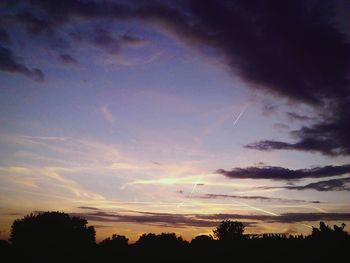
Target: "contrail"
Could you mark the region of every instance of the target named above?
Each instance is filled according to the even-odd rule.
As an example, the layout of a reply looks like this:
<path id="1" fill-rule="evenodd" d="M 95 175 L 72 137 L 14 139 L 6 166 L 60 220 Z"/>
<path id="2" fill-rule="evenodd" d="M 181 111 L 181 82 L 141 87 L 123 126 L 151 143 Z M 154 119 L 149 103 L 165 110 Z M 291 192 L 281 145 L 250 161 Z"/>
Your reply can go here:
<path id="1" fill-rule="evenodd" d="M 261 212 L 271 215 L 275 216 L 279 216 L 278 214 L 271 212 L 261 208 L 255 207 L 245 203 L 234 201 L 237 203 L 241 205 L 243 205 L 250 208 L 255 210 Z M 233 126 L 234 127 L 237 123 L 246 110 L 248 106 L 248 103 L 246 103 L 244 107 L 243 107 L 241 111 L 234 121 Z"/>
<path id="2" fill-rule="evenodd" d="M 246 110 L 248 106 L 248 103 L 246 103 L 244 107 L 243 107 L 241 111 L 234 121 L 233 126 L 234 127 L 237 123 L 243 114 Z M 250 206 L 246 204 L 243 205 L 246 205 L 248 207 L 255 209 L 255 210 L 260 211 L 273 215 L 278 216 L 278 215 L 268 211 L 254 207 Z M 194 185 L 188 197 L 190 198 L 195 190 L 200 180 L 200 178 L 199 177 L 197 181 Z M 181 202 L 181 203 L 177 205 L 177 207 L 181 207 L 184 203 L 185 202 Z"/>
<path id="3" fill-rule="evenodd" d="M 194 184 L 192 189 L 188 197 L 189 199 L 191 197 L 197 186 L 199 184 L 200 178 L 198 178 L 198 179 L 195 184 Z M 184 203 L 185 202 L 181 202 L 181 203 L 177 205 L 177 207 L 181 207 Z"/>
<path id="4" fill-rule="evenodd" d="M 255 207 L 248 204 L 236 201 L 234 201 L 234 202 L 247 207 L 255 210 L 261 212 L 271 215 L 275 216 L 279 216 L 278 214 L 265 210 L 264 209 Z"/>
<path id="5" fill-rule="evenodd" d="M 191 191 L 189 196 L 191 197 L 191 196 L 195 190 L 199 182 L 199 178 L 196 183 L 194 185 Z"/>
<path id="6" fill-rule="evenodd" d="M 248 102 L 243 108 L 239 114 L 234 121 L 233 126 L 234 127 L 237 123 L 243 114 L 246 110 L 248 106 Z"/>

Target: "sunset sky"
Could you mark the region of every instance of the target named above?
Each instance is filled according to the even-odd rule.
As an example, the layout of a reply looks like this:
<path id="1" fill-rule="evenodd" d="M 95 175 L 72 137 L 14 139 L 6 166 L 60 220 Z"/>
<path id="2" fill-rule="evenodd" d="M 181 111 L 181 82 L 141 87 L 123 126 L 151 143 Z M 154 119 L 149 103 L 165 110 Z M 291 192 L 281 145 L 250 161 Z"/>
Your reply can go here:
<path id="1" fill-rule="evenodd" d="M 350 29 L 350 1 L 105 1 L 33 1 L 1 1 L 0 8 L 0 240 L 8 237 L 13 220 L 36 211 L 61 211 L 86 218 L 97 229 L 97 241 L 115 233 L 127 236 L 132 242 L 145 232 L 175 232 L 188 240 L 199 234 L 209 234 L 221 220 L 230 219 L 246 222 L 246 233 L 310 233 L 321 219 L 330 224 L 345 222 L 350 231 L 350 108 Z"/>

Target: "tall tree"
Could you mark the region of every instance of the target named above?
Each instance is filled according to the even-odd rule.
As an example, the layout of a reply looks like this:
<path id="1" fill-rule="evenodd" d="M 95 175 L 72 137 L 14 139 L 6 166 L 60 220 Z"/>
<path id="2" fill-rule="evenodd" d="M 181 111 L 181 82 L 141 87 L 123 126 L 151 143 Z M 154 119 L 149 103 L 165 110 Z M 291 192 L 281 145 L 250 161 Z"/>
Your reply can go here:
<path id="1" fill-rule="evenodd" d="M 214 231 L 213 229 L 214 237 L 221 241 L 230 241 L 234 240 L 241 239 L 245 236 L 243 236 L 245 226 L 242 222 L 227 220 L 225 220 L 221 222 L 221 223 Z"/>

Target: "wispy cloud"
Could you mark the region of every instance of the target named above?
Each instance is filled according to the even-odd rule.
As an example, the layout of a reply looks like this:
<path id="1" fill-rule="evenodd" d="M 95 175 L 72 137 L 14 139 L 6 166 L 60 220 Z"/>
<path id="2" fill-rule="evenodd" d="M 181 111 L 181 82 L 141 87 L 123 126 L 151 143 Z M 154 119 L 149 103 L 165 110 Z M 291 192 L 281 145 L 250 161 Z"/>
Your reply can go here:
<path id="1" fill-rule="evenodd" d="M 8 187 L 12 187 L 8 183 L 14 184 L 14 189 L 19 189 L 19 191 L 21 187 L 29 187 L 36 192 L 45 192 L 47 195 L 47 191 L 49 188 L 51 192 L 59 193 L 66 196 L 70 193 L 76 198 L 84 200 L 103 200 L 104 197 L 91 191 L 85 189 L 76 182 L 72 180 L 67 179 L 52 168 L 42 167 L 32 167 L 10 166 L 2 166 L 0 169 L 0 180 L 4 183 L 6 183 Z"/>
<path id="2" fill-rule="evenodd" d="M 240 183 L 236 182 L 232 183 L 221 182 L 215 179 L 215 177 L 213 174 L 197 173 L 192 172 L 192 176 L 179 176 L 183 174 L 172 174 L 175 176 L 170 176 L 153 179 L 135 180 L 126 184 L 127 185 L 172 185 L 176 186 L 187 185 L 192 187 L 196 186 L 216 186 L 221 187 L 244 188 L 250 188 L 253 186 L 250 184 Z M 165 167 L 163 171 L 173 173 L 170 167 L 168 171 Z M 199 177 L 200 179 L 200 183 L 197 183 Z"/>
<path id="3" fill-rule="evenodd" d="M 101 106 L 100 109 L 99 109 L 105 120 L 112 124 L 115 123 L 115 118 L 111 111 L 110 111 L 109 107 L 105 105 L 106 106 Z"/>
<path id="4" fill-rule="evenodd" d="M 32 140 L 30 139 L 35 140 L 43 140 L 56 141 L 54 140 L 60 141 L 64 141 L 68 139 L 64 137 L 54 136 L 32 136 L 24 135 L 20 137 L 23 137 L 21 138 Z"/>
<path id="5" fill-rule="evenodd" d="M 293 203 L 320 203 L 320 201 L 310 201 L 299 199 L 292 199 L 273 197 L 262 196 L 252 195 L 239 195 L 219 194 L 213 194 L 208 193 L 204 194 L 200 194 L 192 195 L 191 197 L 195 198 L 204 199 L 235 199 L 252 200 L 265 201 L 269 201 Z"/>

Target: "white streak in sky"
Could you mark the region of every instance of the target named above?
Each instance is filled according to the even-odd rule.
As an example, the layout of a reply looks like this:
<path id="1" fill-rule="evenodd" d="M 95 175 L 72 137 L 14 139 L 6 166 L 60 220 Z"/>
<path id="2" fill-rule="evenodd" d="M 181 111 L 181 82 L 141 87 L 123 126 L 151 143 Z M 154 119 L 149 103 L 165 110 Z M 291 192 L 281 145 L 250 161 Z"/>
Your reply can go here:
<path id="1" fill-rule="evenodd" d="M 243 108 L 239 114 L 234 121 L 233 126 L 234 127 L 237 123 L 243 114 L 246 110 L 248 106 L 248 102 Z"/>
<path id="2" fill-rule="evenodd" d="M 234 201 L 234 202 L 242 205 L 252 209 L 256 211 L 262 212 L 267 214 L 275 216 L 279 216 L 278 214 L 268 211 L 264 209 L 255 207 L 248 204 L 236 201 Z"/>
<path id="3" fill-rule="evenodd" d="M 200 178 L 198 178 L 198 179 L 194 185 L 188 197 L 188 198 L 192 198 L 191 197 L 197 186 L 199 184 Z M 184 203 L 185 202 L 181 202 L 181 203 L 177 205 L 177 207 L 181 207 Z"/>

